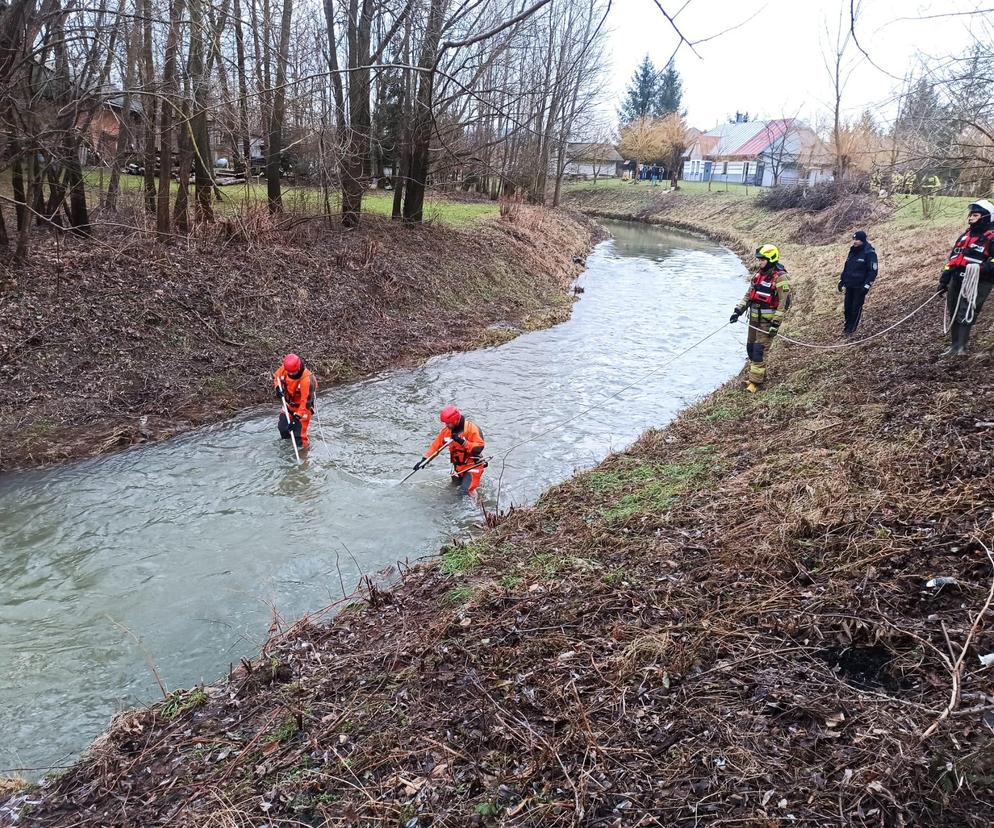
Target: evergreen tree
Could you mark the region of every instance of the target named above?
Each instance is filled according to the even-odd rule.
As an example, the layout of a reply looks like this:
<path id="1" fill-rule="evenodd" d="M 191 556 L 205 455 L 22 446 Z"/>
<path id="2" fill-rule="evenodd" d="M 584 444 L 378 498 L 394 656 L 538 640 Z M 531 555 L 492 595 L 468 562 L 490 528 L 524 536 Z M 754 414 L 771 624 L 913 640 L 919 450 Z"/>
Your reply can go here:
<path id="1" fill-rule="evenodd" d="M 660 77 L 647 53 L 642 62 L 633 74 L 631 81 L 627 87 L 624 101 L 619 111 L 619 116 L 622 126 L 626 125 L 639 118 L 656 115 L 657 111 Z"/>
<path id="2" fill-rule="evenodd" d="M 658 80 L 658 90 L 656 98 L 656 107 L 653 114 L 657 116 L 663 116 L 667 114 L 679 112 L 681 106 L 683 93 L 682 86 L 682 81 L 678 72 L 675 67 L 673 60 L 671 60 L 660 74 Z"/>

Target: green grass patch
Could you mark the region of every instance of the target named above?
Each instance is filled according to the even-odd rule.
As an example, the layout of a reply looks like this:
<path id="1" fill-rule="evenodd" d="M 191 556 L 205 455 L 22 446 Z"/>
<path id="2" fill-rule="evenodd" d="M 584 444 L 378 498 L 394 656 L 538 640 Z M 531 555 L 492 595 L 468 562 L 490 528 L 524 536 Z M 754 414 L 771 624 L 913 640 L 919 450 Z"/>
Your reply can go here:
<path id="1" fill-rule="evenodd" d="M 160 714 L 166 719 L 173 719 L 202 706 L 208 701 L 208 696 L 204 688 L 195 688 L 194 690 L 188 691 L 181 690 L 175 691 L 168 696 L 163 703 Z"/>
<path id="2" fill-rule="evenodd" d="M 267 734 L 264 741 L 266 744 L 281 743 L 289 742 L 300 730 L 297 716 L 290 716 Z"/>
<path id="3" fill-rule="evenodd" d="M 456 575 L 470 571 L 486 558 L 491 549 L 488 544 L 478 541 L 466 544 L 459 544 L 443 548 L 440 555 L 442 572 L 448 575 Z"/>
<path id="4" fill-rule="evenodd" d="M 916 229 L 932 227 L 965 226 L 968 205 L 975 199 L 962 197 L 936 196 L 933 214 L 927 220 L 923 215 L 921 196 L 913 195 L 897 195 L 890 198 L 894 206 L 894 213 L 885 223 L 900 229 Z"/>
<path id="5" fill-rule="evenodd" d="M 601 518 L 609 524 L 623 523 L 638 515 L 660 513 L 671 507 L 679 495 L 691 484 L 703 479 L 713 471 L 713 462 L 703 457 L 696 458 L 682 463 L 640 463 L 610 470 L 592 472 L 587 477 L 587 483 L 593 491 L 604 494 L 624 494 L 600 513 Z M 699 447 L 698 455 L 708 455 L 711 451 L 711 447 Z"/>
<path id="6" fill-rule="evenodd" d="M 528 562 L 528 568 L 544 578 L 552 578 L 568 566 L 568 561 L 565 557 L 549 552 L 542 552 L 534 555 Z"/>
<path id="7" fill-rule="evenodd" d="M 423 220 L 455 227 L 471 226 L 479 221 L 499 215 L 499 204 L 488 201 L 452 201 L 428 193 L 425 204 Z M 265 179 L 254 178 L 245 183 L 221 188 L 224 200 L 215 204 L 215 209 L 219 215 L 235 214 L 246 207 L 266 205 L 268 198 Z M 325 196 L 320 187 L 299 185 L 284 182 L 282 189 L 283 205 L 288 211 L 319 212 L 325 210 Z M 87 191 L 87 200 L 90 207 L 98 205 L 110 179 L 109 169 L 89 168 L 84 171 L 84 185 Z M 393 204 L 393 191 L 367 190 L 363 197 L 363 211 L 374 215 L 391 216 Z M 144 180 L 141 176 L 122 175 L 120 180 L 121 192 L 129 199 L 140 198 Z M 329 198 L 332 214 L 341 212 L 341 200 L 338 192 L 331 192 Z M 177 183 L 171 182 L 171 197 L 175 194 Z M 191 204 L 194 190 L 191 185 Z"/>
<path id="8" fill-rule="evenodd" d="M 517 575 L 508 574 L 503 576 L 500 583 L 503 588 L 510 591 L 516 589 L 522 583 L 523 579 L 521 576 Z"/>
<path id="9" fill-rule="evenodd" d="M 669 181 L 657 183 L 642 181 L 634 182 L 614 177 L 607 177 L 596 180 L 566 182 L 563 187 L 563 192 L 572 193 L 590 191 L 594 192 L 616 190 L 624 188 L 634 191 L 643 190 L 651 194 L 659 194 L 669 187 Z M 689 194 L 712 193 L 730 194 L 743 197 L 754 195 L 761 192 L 761 188 L 751 185 L 747 187 L 741 183 L 712 181 L 710 185 L 706 182 L 679 180 L 677 193 L 683 192 Z"/>
<path id="10" fill-rule="evenodd" d="M 474 588 L 468 585 L 461 585 L 453 588 L 446 593 L 442 600 L 445 605 L 453 607 L 465 605 L 472 599 L 475 593 Z"/>
<path id="11" fill-rule="evenodd" d="M 630 574 L 626 569 L 620 568 L 607 573 L 602 577 L 602 581 L 609 586 L 618 586 L 629 580 Z"/>
<path id="12" fill-rule="evenodd" d="M 731 422 L 736 421 L 742 418 L 746 412 L 745 406 L 731 400 L 728 404 L 717 405 L 711 408 L 705 416 L 706 421 L 714 423 Z"/>

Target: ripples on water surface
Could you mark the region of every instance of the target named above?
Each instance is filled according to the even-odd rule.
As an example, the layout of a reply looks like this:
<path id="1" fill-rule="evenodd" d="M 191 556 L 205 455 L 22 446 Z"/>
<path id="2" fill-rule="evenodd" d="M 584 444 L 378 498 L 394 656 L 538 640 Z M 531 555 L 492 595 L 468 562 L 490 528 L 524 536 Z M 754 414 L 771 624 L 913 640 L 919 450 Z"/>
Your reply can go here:
<path id="1" fill-rule="evenodd" d="M 729 328 L 653 378 L 559 430 L 554 425 L 629 383 L 724 322 L 744 290 L 742 266 L 731 253 L 701 240 L 640 225 L 606 222 L 615 238 L 596 247 L 579 282 L 585 290 L 569 321 L 491 349 L 434 358 L 417 370 L 395 372 L 322 393 L 318 412 L 327 442 L 313 425 L 310 456 L 304 467 L 295 466 L 290 446 L 275 439 L 276 406 L 163 443 L 52 471 L 4 475 L 0 486 L 0 770 L 62 764 L 104 729 L 115 711 L 158 697 L 145 654 L 150 653 L 169 689 L 214 680 L 242 655 L 252 654 L 266 637 L 273 605 L 288 619 L 341 597 L 335 556 L 350 589 L 360 574 L 432 553 L 448 538 L 472 528 L 479 516 L 450 486 L 442 459 L 397 488 L 435 433 L 438 409 L 453 400 L 486 431 L 489 453 L 497 453 L 528 436 L 543 435 L 509 456 L 502 484 L 502 504 L 531 502 L 548 486 L 628 445 L 646 428 L 666 423 L 677 411 L 732 376 L 742 365 L 741 337 Z M 499 464 L 490 465 L 480 489 L 492 505 Z"/>

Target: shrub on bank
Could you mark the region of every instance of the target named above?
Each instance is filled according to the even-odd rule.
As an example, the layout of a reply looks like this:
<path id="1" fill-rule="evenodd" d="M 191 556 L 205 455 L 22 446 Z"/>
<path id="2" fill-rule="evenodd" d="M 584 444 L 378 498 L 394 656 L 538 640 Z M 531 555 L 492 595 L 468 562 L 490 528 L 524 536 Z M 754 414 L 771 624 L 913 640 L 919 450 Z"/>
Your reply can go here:
<path id="1" fill-rule="evenodd" d="M 855 195 L 869 195 L 869 186 L 866 178 L 839 182 L 832 181 L 813 184 L 796 184 L 772 188 L 762 191 L 756 198 L 757 204 L 769 210 L 801 209 L 810 212 L 817 212 L 833 206 L 846 199 L 852 199 Z"/>

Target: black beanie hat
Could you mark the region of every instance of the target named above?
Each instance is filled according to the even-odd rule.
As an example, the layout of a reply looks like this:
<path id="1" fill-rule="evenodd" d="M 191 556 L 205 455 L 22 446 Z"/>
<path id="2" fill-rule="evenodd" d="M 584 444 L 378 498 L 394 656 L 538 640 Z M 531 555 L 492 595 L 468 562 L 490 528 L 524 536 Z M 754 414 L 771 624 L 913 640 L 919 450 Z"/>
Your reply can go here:
<path id="1" fill-rule="evenodd" d="M 862 230 L 857 230 L 853 235 L 853 240 L 859 240 L 863 242 L 867 242 L 867 236 L 866 232 Z"/>

